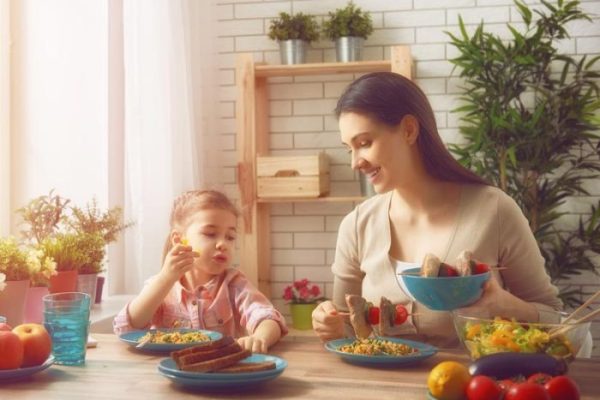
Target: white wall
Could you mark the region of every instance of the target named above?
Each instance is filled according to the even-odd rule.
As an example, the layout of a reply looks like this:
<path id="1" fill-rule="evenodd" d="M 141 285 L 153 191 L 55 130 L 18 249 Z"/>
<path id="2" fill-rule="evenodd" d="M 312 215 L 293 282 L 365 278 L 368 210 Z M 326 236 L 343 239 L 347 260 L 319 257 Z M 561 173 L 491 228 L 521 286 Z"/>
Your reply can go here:
<path id="1" fill-rule="evenodd" d="M 452 65 L 449 60 L 457 54 L 443 31 L 458 32 L 457 22 L 459 13 L 468 25 L 474 26 L 484 19 L 487 29 L 506 34 L 506 22 L 521 21 L 512 0 L 355 0 L 356 4 L 371 13 L 376 30 L 366 43 L 364 59 L 371 60 L 389 58 L 389 46 L 398 44 L 410 45 L 416 68 L 416 81 L 428 95 L 434 109 L 441 135 L 448 144 L 459 139 L 457 115 L 448 112 L 456 106 L 459 80 L 451 75 Z M 354 76 L 325 76 L 272 79 L 270 87 L 270 118 L 272 154 L 291 154 L 314 153 L 320 149 L 326 150 L 332 160 L 332 185 L 334 193 L 358 194 L 358 183 L 349 166 L 349 157 L 341 147 L 336 122 L 332 114 L 337 97 Z M 322 19 L 328 12 L 345 5 L 347 0 L 218 0 L 220 80 L 220 118 L 221 152 L 226 165 L 221 176 L 233 197 L 237 196 L 235 177 L 236 154 L 235 143 L 235 88 L 234 65 L 236 53 L 251 52 L 256 61 L 279 64 L 278 46 L 266 36 L 270 21 L 279 11 L 311 13 Z M 274 205 L 272 213 L 272 260 L 273 302 L 287 314 L 287 309 L 280 297 L 283 287 L 293 280 L 305 277 L 320 283 L 330 297 L 332 276 L 330 271 L 338 225 L 342 217 L 352 208 L 352 204 L 297 203 Z M 600 1 L 583 1 L 582 8 L 594 17 L 593 23 L 575 23 L 571 27 L 572 38 L 561 43 L 562 50 L 570 54 L 600 54 Z M 333 43 L 322 41 L 313 45 L 309 53 L 309 62 L 335 61 Z M 600 289 L 600 279 L 587 276 L 577 282 L 588 291 Z M 584 198 L 573 205 L 573 222 L 578 214 L 587 210 L 580 205 L 591 200 Z M 600 356 L 600 321 L 595 328 L 596 355 Z M 595 200 L 600 196 L 600 184 L 591 187 Z"/>

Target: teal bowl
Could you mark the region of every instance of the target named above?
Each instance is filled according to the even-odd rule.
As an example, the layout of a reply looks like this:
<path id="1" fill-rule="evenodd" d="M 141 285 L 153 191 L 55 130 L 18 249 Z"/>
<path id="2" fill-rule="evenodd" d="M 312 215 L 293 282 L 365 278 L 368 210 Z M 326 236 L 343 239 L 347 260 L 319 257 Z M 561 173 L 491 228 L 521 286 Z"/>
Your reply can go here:
<path id="1" fill-rule="evenodd" d="M 418 275 L 420 268 L 411 268 L 403 271 L 405 273 L 398 276 L 409 294 L 415 300 L 432 310 L 441 311 L 450 311 L 470 305 L 479 299 L 482 295 L 484 283 L 490 278 L 490 272 L 475 275 L 452 277 L 425 277 Z"/>

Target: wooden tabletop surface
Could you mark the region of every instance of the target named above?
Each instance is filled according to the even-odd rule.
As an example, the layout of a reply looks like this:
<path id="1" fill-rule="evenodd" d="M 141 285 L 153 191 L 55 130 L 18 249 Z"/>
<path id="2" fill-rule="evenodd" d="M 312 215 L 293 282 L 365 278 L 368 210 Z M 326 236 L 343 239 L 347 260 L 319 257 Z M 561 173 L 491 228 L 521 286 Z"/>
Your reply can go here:
<path id="1" fill-rule="evenodd" d="M 154 399 L 278 399 L 285 398 L 357 400 L 374 399 L 426 399 L 426 382 L 429 371 L 440 361 L 454 360 L 469 363 L 465 353 L 441 352 L 419 364 L 402 367 L 363 367 L 344 362 L 337 355 L 328 353 L 315 337 L 288 337 L 273 347 L 271 353 L 287 360 L 289 366 L 278 378 L 256 387 L 223 391 L 208 391 L 192 390 L 176 386 L 157 372 L 157 363 L 166 356 L 138 352 L 111 334 L 93 334 L 99 343 L 97 348 L 88 349 L 85 367 L 74 367 L 53 365 L 48 369 L 17 382 L 0 382 L 0 399 L 66 400 L 71 399 L 83 400 Z M 600 360 L 577 360 L 570 365 L 569 375 L 577 382 L 582 393 L 582 399 L 600 399 Z"/>

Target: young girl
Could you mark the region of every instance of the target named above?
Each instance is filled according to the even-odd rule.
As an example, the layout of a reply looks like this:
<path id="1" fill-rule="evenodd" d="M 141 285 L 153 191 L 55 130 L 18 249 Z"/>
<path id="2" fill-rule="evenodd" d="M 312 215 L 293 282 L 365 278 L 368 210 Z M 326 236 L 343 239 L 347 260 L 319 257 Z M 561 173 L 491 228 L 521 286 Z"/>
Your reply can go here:
<path id="1" fill-rule="evenodd" d="M 232 257 L 236 236 L 236 221 L 238 213 L 235 207 L 225 195 L 216 191 L 188 191 L 175 200 L 170 219 L 171 231 L 166 241 L 163 256 L 163 265 L 160 273 L 148 280 L 141 293 L 126 306 L 115 318 L 113 324 L 116 335 L 134 329 L 185 327 L 213 330 L 236 338 L 241 346 L 251 351 L 264 353 L 287 332 L 284 319 L 264 295 L 257 290 L 241 272 L 231 267 Z"/>

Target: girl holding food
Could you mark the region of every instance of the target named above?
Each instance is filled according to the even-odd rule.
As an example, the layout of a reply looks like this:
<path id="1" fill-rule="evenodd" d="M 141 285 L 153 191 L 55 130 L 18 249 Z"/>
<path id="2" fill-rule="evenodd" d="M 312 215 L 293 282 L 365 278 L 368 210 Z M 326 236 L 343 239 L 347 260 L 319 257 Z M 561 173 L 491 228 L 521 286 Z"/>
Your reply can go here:
<path id="1" fill-rule="evenodd" d="M 113 324 L 116 335 L 134 329 L 185 327 L 215 331 L 238 338 L 238 343 L 248 351 L 264 353 L 287 332 L 284 318 L 261 292 L 250 283 L 243 273 L 231 266 L 236 237 L 236 222 L 238 213 L 235 207 L 225 195 L 216 191 L 188 191 L 175 200 L 170 219 L 171 230 L 165 244 L 162 269 L 158 274 L 148 280 L 140 294 L 127 305 L 115 318 Z"/>
<path id="2" fill-rule="evenodd" d="M 420 265 L 426 254 L 434 254 L 444 263 L 453 264 L 463 251 L 469 250 L 477 261 L 504 268 L 492 271 L 492 277 L 486 284 L 482 297 L 469 307 L 470 311 L 487 310 L 492 315 L 504 316 L 533 322 L 539 319 L 539 309 L 558 309 L 562 306 L 556 287 L 552 285 L 544 267 L 544 260 L 524 215 L 513 199 L 458 163 L 447 150 L 439 136 L 433 111 L 424 93 L 410 80 L 394 73 L 383 72 L 364 75 L 349 85 L 341 96 L 335 110 L 343 143 L 351 155 L 351 167 L 366 175 L 378 194 L 361 203 L 342 220 L 332 270 L 334 275 L 333 300 L 321 303 L 313 313 L 313 329 L 323 341 L 353 335 L 343 314 L 348 311 L 345 295 L 358 295 L 377 305 L 382 295 L 395 304 L 403 304 L 411 315 L 407 320 L 386 333 L 428 342 L 440 346 L 450 346 L 458 343 L 450 312 L 433 311 L 414 301 L 397 285 L 396 274 L 409 266 Z"/>

